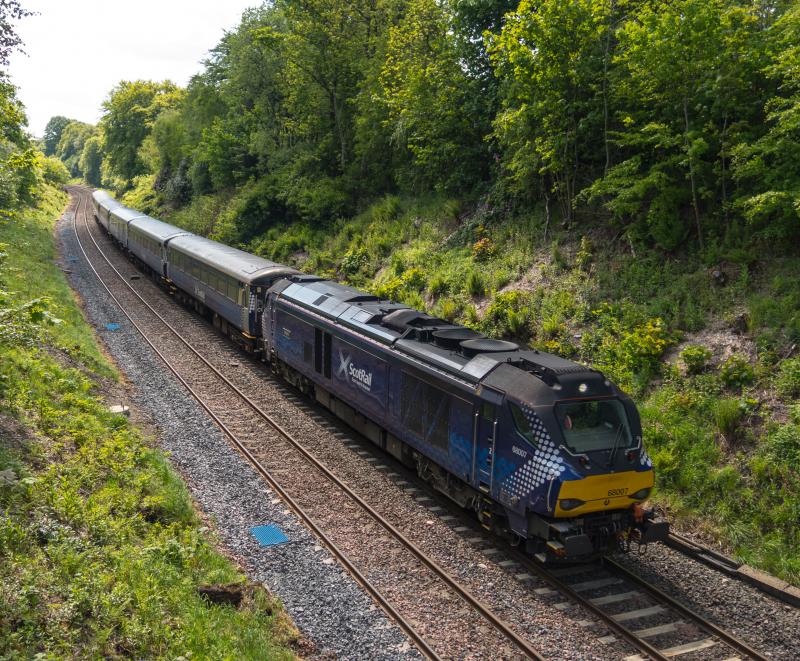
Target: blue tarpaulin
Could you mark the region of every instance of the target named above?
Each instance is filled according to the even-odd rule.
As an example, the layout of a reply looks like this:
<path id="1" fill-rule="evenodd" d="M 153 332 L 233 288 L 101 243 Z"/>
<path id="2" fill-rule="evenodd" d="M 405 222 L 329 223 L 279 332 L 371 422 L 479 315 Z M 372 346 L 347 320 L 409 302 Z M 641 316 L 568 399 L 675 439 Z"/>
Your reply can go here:
<path id="1" fill-rule="evenodd" d="M 254 536 L 262 546 L 270 546 L 285 543 L 289 541 L 288 537 L 275 525 L 264 525 L 255 527 L 250 530 Z"/>
<path id="2" fill-rule="evenodd" d="M 107 323 L 105 326 L 106 329 L 110 331 L 114 331 L 119 329 L 120 328 L 120 324 L 116 323 Z"/>

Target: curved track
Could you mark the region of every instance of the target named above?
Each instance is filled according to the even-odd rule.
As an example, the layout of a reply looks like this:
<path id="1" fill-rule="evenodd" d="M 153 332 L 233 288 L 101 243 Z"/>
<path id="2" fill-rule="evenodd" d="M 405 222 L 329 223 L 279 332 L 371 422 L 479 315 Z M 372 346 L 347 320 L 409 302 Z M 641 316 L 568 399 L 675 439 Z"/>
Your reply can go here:
<path id="1" fill-rule="evenodd" d="M 82 254 L 101 284 L 141 336 L 272 488 L 310 529 L 428 658 L 437 659 L 455 652 L 448 645 L 449 622 L 455 609 L 452 600 L 454 596 L 469 608 L 472 617 L 458 616 L 473 634 L 469 648 L 486 658 L 501 656 L 538 659 L 543 658 L 533 646 L 479 600 L 339 479 L 276 420 L 218 370 L 127 282 L 126 277 L 114 266 L 92 234 L 88 221 L 91 215 L 88 191 L 75 187 L 71 191 L 77 198 L 74 229 Z M 354 560 L 338 546 L 325 523 L 328 512 L 339 506 L 347 508 L 354 527 L 371 533 L 362 537 L 367 555 L 374 559 L 381 557 L 402 565 L 401 574 L 409 576 L 408 584 L 398 586 L 394 595 L 388 595 L 361 571 Z M 414 623 L 403 613 L 411 602 L 430 609 L 423 619 L 418 610 L 412 611 Z M 480 620 L 491 625 L 492 634 L 476 633 L 475 623 Z M 431 594 L 442 595 L 442 589 L 450 593 L 447 599 L 430 599 Z M 88 254 L 93 252 L 99 259 L 95 264 Z M 406 593 L 406 599 L 397 599 L 398 593 Z M 84 227 L 83 238 L 79 226 L 81 219 Z M 302 477 L 293 482 L 291 475 Z M 416 623 L 422 618 L 425 626 Z M 270 439 L 266 449 L 264 439 Z"/>

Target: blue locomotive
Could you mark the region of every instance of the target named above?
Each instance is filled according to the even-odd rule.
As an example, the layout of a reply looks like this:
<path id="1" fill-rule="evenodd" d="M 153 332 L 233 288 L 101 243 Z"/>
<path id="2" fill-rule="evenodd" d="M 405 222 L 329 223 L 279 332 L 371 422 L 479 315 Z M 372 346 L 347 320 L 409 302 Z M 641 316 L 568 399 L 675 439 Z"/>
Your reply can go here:
<path id="1" fill-rule="evenodd" d="M 186 303 L 208 316 L 220 330 L 271 365 L 274 370 L 390 454 L 413 468 L 433 487 L 463 507 L 474 510 L 482 523 L 542 559 L 582 559 L 621 546 L 664 540 L 668 525 L 642 506 L 654 484 L 653 466 L 644 448 L 638 412 L 629 397 L 597 371 L 556 356 L 490 338 L 400 304 L 239 251 L 121 207 L 102 190 L 94 193 L 95 215 L 126 251 Z M 128 219 L 126 232 L 114 231 L 102 220 L 111 214 Z M 135 240 L 146 233 L 149 245 Z"/>

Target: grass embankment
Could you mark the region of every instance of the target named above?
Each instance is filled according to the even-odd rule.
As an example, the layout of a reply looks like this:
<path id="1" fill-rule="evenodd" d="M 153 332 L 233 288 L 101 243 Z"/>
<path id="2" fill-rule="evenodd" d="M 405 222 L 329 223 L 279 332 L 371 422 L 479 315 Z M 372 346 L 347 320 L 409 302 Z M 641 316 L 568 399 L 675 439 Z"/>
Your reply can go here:
<path id="1" fill-rule="evenodd" d="M 589 229 L 586 236 L 552 227 L 546 242 L 541 212 L 509 220 L 507 215 L 486 207 L 464 218 L 457 201 L 437 199 L 411 200 L 387 197 L 356 217 L 323 227 L 301 224 L 274 227 L 244 246 L 265 256 L 350 283 L 480 329 L 490 335 L 515 339 L 598 367 L 632 393 L 642 411 L 646 442 L 658 472 L 656 499 L 678 525 L 700 529 L 728 545 L 742 560 L 800 584 L 800 437 L 800 359 L 790 349 L 800 338 L 800 258 L 767 256 L 757 249 L 710 249 L 703 255 L 667 255 L 641 245 L 632 246 L 613 234 Z M 229 243 L 240 243 L 243 236 L 236 219 L 246 216 L 246 191 L 230 198 L 203 197 L 171 216 L 173 222 Z"/>
<path id="2" fill-rule="evenodd" d="M 262 589 L 248 588 L 240 607 L 210 604 L 196 592 L 200 584 L 245 583 L 245 576 L 213 548 L 213 536 L 195 514 L 187 489 L 163 457 L 124 417 L 109 412 L 98 391 L 103 381 L 115 377 L 114 369 L 100 354 L 53 256 L 52 226 L 66 202 L 65 194 L 49 188 L 38 207 L 0 225 L 0 240 L 8 256 L 0 263 L 0 288 L 11 294 L 0 296 L 0 311 L 5 312 L 36 296 L 49 299 L 11 320 L 4 314 L 0 323 L 15 326 L 0 346 L 0 658 L 215 658 L 293 658 L 287 647 L 298 635 L 278 603 Z M 63 322 L 47 325 L 49 314 Z"/>

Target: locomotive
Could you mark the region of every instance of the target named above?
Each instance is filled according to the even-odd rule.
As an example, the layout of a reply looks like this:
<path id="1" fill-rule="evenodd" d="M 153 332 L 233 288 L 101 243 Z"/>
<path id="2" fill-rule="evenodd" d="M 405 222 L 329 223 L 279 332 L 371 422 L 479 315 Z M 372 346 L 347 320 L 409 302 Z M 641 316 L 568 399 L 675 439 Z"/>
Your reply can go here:
<path id="1" fill-rule="evenodd" d="M 667 538 L 668 524 L 644 506 L 654 484 L 654 467 L 643 445 L 640 418 L 632 400 L 599 371 L 547 353 L 494 339 L 395 302 L 246 253 L 191 233 L 125 207 L 101 190 L 92 194 L 96 219 L 131 257 L 180 300 L 209 318 L 215 327 L 384 450 L 413 469 L 435 489 L 463 507 L 474 511 L 482 524 L 543 561 L 574 561 Z"/>

